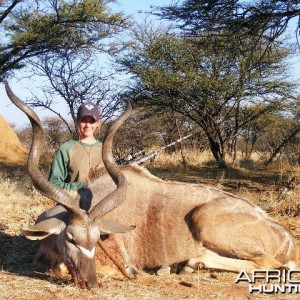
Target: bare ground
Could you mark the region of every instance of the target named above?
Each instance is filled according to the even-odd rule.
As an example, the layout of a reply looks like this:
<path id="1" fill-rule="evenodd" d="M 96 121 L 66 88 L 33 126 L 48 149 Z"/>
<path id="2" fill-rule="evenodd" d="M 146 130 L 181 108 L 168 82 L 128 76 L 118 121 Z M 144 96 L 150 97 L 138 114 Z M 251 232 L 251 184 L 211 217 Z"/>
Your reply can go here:
<path id="1" fill-rule="evenodd" d="M 99 288 L 91 290 L 82 290 L 76 287 L 69 278 L 60 278 L 51 273 L 45 273 L 36 271 L 31 264 L 36 248 L 35 242 L 25 240 L 20 234 L 20 227 L 32 224 L 37 216 L 46 208 L 52 206 L 51 202 L 38 194 L 32 187 L 30 181 L 23 173 L 15 173 L 15 168 L 7 169 L 0 182 L 0 299 L 103 299 L 107 300 L 114 299 L 122 300 L 129 299 L 170 299 L 174 300 L 181 299 L 270 299 L 294 299 L 295 294 L 267 294 L 249 293 L 248 283 L 235 283 L 238 274 L 226 272 L 221 272 L 205 270 L 200 270 L 190 275 L 175 275 L 159 276 L 142 273 L 134 280 L 127 279 L 115 270 L 100 269 L 98 274 Z M 252 179 L 247 174 L 241 179 L 241 174 L 227 174 L 227 179 L 215 183 L 225 189 L 243 195 L 250 196 L 250 200 L 255 198 L 257 203 L 267 208 L 274 218 L 285 224 L 295 235 L 299 234 L 298 217 L 296 213 L 297 207 L 293 203 L 292 215 L 286 214 L 286 208 L 274 209 L 276 194 L 272 174 L 269 178 L 253 175 Z M 164 170 L 159 171 L 154 169 L 153 172 L 165 178 L 178 179 L 191 182 L 201 182 L 212 183 L 212 177 L 217 179 L 218 175 L 207 174 L 204 170 L 174 170 L 170 171 Z M 239 185 L 235 176 L 239 176 L 241 181 Z M 298 202 L 295 194 L 291 201 Z"/>

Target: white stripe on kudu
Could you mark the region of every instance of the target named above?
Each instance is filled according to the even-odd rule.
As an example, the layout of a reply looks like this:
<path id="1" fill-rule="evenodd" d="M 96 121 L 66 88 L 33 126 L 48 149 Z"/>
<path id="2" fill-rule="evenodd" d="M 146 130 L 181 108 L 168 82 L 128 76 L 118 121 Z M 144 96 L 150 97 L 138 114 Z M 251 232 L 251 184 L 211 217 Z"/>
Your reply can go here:
<path id="1" fill-rule="evenodd" d="M 85 248 L 81 246 L 78 246 L 78 247 L 84 255 L 85 255 L 90 258 L 93 258 L 95 254 L 96 247 L 95 247 L 90 250 Z"/>

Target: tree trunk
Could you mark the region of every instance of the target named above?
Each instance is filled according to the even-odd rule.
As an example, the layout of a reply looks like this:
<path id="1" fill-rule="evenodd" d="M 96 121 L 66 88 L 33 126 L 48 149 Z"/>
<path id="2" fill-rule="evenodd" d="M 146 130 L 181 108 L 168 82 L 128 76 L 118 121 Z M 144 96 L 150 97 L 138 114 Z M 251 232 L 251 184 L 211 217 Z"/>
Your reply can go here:
<path id="1" fill-rule="evenodd" d="M 297 128 L 287 137 L 283 140 L 279 146 L 275 149 L 269 159 L 264 163 L 266 167 L 267 166 L 270 165 L 274 160 L 278 153 L 280 153 L 281 150 L 283 150 L 283 148 L 287 146 L 291 139 L 300 132 L 300 128 Z"/>
<path id="2" fill-rule="evenodd" d="M 217 163 L 219 168 L 223 168 L 225 169 L 228 167 L 226 162 L 225 159 L 225 153 L 223 148 L 222 150 L 218 142 L 215 141 L 210 138 L 209 137 L 210 148 L 213 155 Z"/>

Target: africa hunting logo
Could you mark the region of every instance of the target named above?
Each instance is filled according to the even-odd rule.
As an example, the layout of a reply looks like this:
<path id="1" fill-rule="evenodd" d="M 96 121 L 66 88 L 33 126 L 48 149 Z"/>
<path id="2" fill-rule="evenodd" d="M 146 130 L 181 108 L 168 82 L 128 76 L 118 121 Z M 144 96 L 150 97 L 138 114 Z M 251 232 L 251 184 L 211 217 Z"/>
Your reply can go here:
<path id="1" fill-rule="evenodd" d="M 264 293 L 268 294 L 283 293 L 300 293 L 300 270 L 284 270 L 253 270 L 251 274 L 248 274 L 244 269 L 239 273 L 235 281 L 236 284 L 243 282 L 249 282 L 249 293 Z"/>

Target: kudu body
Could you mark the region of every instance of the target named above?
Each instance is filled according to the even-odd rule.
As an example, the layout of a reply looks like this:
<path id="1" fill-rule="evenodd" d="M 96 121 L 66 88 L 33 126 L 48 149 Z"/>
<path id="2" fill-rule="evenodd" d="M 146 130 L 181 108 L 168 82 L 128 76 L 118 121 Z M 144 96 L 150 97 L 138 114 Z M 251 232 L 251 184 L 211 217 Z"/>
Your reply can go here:
<path id="1" fill-rule="evenodd" d="M 243 269 L 249 271 L 255 269 L 271 269 L 283 267 L 294 268 L 299 267 L 299 249 L 295 238 L 282 226 L 267 216 L 263 210 L 247 201 L 215 188 L 204 185 L 161 180 L 142 168 L 137 166 L 128 165 L 120 167 L 128 182 L 128 191 L 125 201 L 108 213 L 107 217 L 121 223 L 128 223 L 128 220 L 136 226 L 135 230 L 125 233 L 114 235 L 115 239 L 128 263 L 140 269 L 153 269 L 163 266 L 182 262 L 186 262 L 189 267 L 197 268 L 199 262 L 207 268 L 219 269 L 238 272 Z M 115 187 L 109 175 L 105 174 L 91 184 L 91 191 L 101 199 Z"/>
<path id="2" fill-rule="evenodd" d="M 112 137 L 126 117 L 121 116 L 104 142 L 103 158 L 107 172 L 103 172 L 102 176 L 92 182 L 88 190 L 80 192 L 81 197 L 80 202 L 85 204 L 87 212 L 79 208 L 79 196 L 69 199 L 61 190 L 49 191 L 39 183 L 45 179 L 33 176 L 33 181 L 37 188 L 48 197 L 61 204 L 43 213 L 31 228 L 22 232 L 28 239 L 42 239 L 40 254 L 51 253 L 53 260 L 64 261 L 76 279 L 82 277 L 87 287 L 95 286 L 95 266 L 94 261 L 95 247 L 101 233 L 121 232 L 113 235 L 120 251 L 127 264 L 141 270 L 158 268 L 162 266 L 183 263 L 192 268 L 197 268 L 199 264 L 209 268 L 239 272 L 243 269 L 249 271 L 254 269 L 299 268 L 299 247 L 294 237 L 282 226 L 268 217 L 264 211 L 249 202 L 217 189 L 203 185 L 164 181 L 152 175 L 141 167 L 129 165 L 118 167 L 114 164 L 111 152 Z M 29 174 L 38 172 L 36 163 L 31 170 L 29 166 Z M 133 229 L 119 224 L 128 224 L 137 226 Z M 87 271 L 83 271 L 87 259 L 89 263 Z M 29 154 L 37 164 L 36 154 Z M 33 128 L 39 127 L 37 121 L 33 121 Z M 28 114 L 27 110 L 20 104 L 20 108 Z M 9 95 L 14 102 L 15 96 Z"/>

